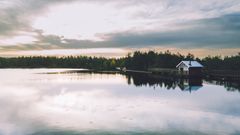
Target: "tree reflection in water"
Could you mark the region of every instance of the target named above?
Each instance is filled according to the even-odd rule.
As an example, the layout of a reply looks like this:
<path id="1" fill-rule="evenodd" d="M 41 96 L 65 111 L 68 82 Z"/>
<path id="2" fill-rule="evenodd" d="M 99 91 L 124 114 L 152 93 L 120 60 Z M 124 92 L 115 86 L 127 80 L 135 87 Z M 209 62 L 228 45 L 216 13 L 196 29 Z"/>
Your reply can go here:
<path id="1" fill-rule="evenodd" d="M 121 75 L 125 76 L 129 85 L 134 85 L 138 87 L 145 86 L 149 86 L 154 88 L 159 87 L 165 88 L 169 90 L 179 88 L 183 91 L 188 91 L 190 92 L 195 91 L 203 87 L 203 82 L 210 84 L 218 85 L 223 86 L 225 87 L 227 91 L 239 91 L 240 93 L 240 84 L 239 80 L 235 81 L 231 81 L 221 80 L 214 78 L 191 78 L 187 79 L 181 78 L 177 78 L 166 76 L 162 76 L 153 74 L 141 73 L 131 73 L 127 72 L 129 73 L 120 73 Z M 76 71 L 78 70 L 75 70 L 71 71 L 64 71 L 60 73 L 63 74 L 75 73 L 86 74 L 102 74 L 104 75 L 109 74 L 113 75 L 120 74 L 118 73 L 120 72 L 109 71 L 105 72 L 101 71 L 94 71 L 84 70 Z M 58 73 L 60 72 L 55 72 Z"/>
<path id="2" fill-rule="evenodd" d="M 239 91 L 240 93 L 240 84 L 237 82 L 232 82 L 213 80 L 209 79 L 195 78 L 189 78 L 187 79 L 179 78 L 165 77 L 157 75 L 150 74 L 136 73 L 125 73 L 124 75 L 126 76 L 127 82 L 129 85 L 133 84 L 138 87 L 145 86 L 149 86 L 154 88 L 159 87 L 163 87 L 169 90 L 172 89 L 180 88 L 183 91 L 190 91 L 188 92 L 196 91 L 202 87 L 203 87 L 203 80 L 207 83 L 224 86 L 229 91 Z"/>
<path id="3" fill-rule="evenodd" d="M 224 86 L 225 87 L 227 91 L 239 91 L 240 93 L 240 80 L 232 81 L 219 80 L 209 78 L 205 79 L 206 81 L 206 82 L 217 85 Z"/>

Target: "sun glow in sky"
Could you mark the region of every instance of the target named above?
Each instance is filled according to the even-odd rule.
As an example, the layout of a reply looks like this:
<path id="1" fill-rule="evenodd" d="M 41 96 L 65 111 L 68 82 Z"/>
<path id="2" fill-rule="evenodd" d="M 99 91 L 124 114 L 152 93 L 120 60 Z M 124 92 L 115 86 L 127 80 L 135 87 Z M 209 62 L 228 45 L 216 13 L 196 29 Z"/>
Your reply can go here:
<path id="1" fill-rule="evenodd" d="M 125 0 L 119 1 L 109 0 L 105 1 L 95 0 L 91 1 L 79 0 L 65 0 L 57 1 L 53 0 L 45 1 L 29 0 L 27 3 L 26 0 L 15 0 L 11 1 L 3 0 L 0 3 L 0 56 L 17 55 L 31 54 L 36 55 L 47 54 L 65 55 L 88 54 L 95 50 L 92 56 L 103 52 L 99 51 L 105 49 L 104 53 L 110 55 L 115 54 L 124 56 L 128 52 L 135 50 L 145 50 L 149 49 L 154 50 L 174 48 L 180 52 L 191 52 L 195 50 L 202 50 L 198 52 L 195 51 L 198 56 L 215 54 L 220 55 L 232 55 L 237 54 L 240 50 L 239 46 L 240 40 L 238 36 L 240 33 L 240 2 L 237 0 L 205 0 L 201 1 L 189 0 L 184 0 L 180 1 L 174 0 L 143 0 L 139 1 L 133 0 Z M 79 50 L 78 54 L 69 50 Z M 222 50 L 213 52 L 214 49 Z M 113 52 L 112 48 L 116 48 Z"/>

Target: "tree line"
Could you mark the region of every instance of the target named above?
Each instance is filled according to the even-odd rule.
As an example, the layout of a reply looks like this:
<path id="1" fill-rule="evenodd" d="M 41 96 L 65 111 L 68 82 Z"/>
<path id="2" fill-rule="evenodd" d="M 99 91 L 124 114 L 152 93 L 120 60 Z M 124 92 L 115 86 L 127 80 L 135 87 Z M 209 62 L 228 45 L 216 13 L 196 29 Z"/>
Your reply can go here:
<path id="1" fill-rule="evenodd" d="M 58 57 L 49 57 L 37 56 L 33 56 L 31 57 L 24 57 L 4 58 L 0 58 L 0 68 L 83 68 L 87 69 L 106 70 L 111 70 L 115 68 L 117 64 L 116 61 L 116 59 L 99 58 L 95 57 L 79 56 Z"/>
<path id="2" fill-rule="evenodd" d="M 186 55 L 183 55 L 179 53 L 171 53 L 170 51 L 162 52 L 156 52 L 152 51 L 146 52 L 141 52 L 137 51 L 132 54 L 134 55 L 128 55 L 125 59 L 125 67 L 132 69 L 146 70 L 150 68 L 176 68 L 176 65 L 183 60 L 195 60 L 199 62 L 203 65 L 206 70 L 240 70 L 240 53 L 238 53 L 238 55 L 222 57 L 223 56 L 208 56 L 204 58 L 199 58 L 190 53 Z"/>
<path id="3" fill-rule="evenodd" d="M 196 60 L 204 65 L 205 69 L 210 70 L 240 70 L 240 54 L 233 56 L 228 56 L 224 57 L 218 56 L 212 56 L 214 57 L 208 56 L 201 59 L 194 56 L 193 54 L 183 55 L 179 53 L 171 53 L 170 51 L 162 52 L 156 52 L 152 51 L 144 52 L 136 51 L 135 53 L 129 54 L 125 57 L 119 58 L 109 58 L 97 57 L 79 56 L 57 57 L 50 57 L 38 56 L 20 57 L 6 58 L 0 57 L 0 68 L 82 68 L 100 70 L 113 70 L 117 67 L 125 67 L 128 69 L 143 70 L 147 70 L 150 68 L 175 68 L 178 63 L 183 60 Z"/>

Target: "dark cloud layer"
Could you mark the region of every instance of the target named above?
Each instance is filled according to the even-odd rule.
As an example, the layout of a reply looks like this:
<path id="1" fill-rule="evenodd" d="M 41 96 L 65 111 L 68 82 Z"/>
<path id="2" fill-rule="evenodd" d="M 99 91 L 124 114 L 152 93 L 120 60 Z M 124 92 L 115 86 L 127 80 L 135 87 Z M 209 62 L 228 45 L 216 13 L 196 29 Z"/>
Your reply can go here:
<path id="1" fill-rule="evenodd" d="M 57 48 L 62 49 L 66 48 L 70 49 L 75 48 L 90 48 L 113 47 L 126 47 L 130 48 L 147 47 L 163 47 L 167 46 L 171 47 L 188 48 L 239 48 L 240 44 L 240 14 L 236 13 L 236 14 L 225 15 L 220 17 L 208 19 L 204 19 L 196 21 L 186 22 L 188 23 L 180 25 L 185 25 L 194 26 L 188 28 L 175 31 L 165 32 L 139 33 L 138 34 L 126 32 L 127 33 L 116 33 L 106 35 L 109 37 L 107 41 L 96 42 L 88 40 L 64 39 L 58 36 L 51 35 L 45 36 L 39 33 L 39 37 L 40 41 L 36 42 L 36 44 L 28 45 L 23 45 L 25 49 L 35 49 L 43 48 L 41 49 Z M 12 46 L 13 47 L 4 47 L 7 48 L 16 48 Z"/>
<path id="2" fill-rule="evenodd" d="M 113 34 L 111 40 L 111 44 L 116 43 L 120 46 L 134 47 L 157 46 L 166 46 L 166 45 L 178 47 L 190 47 L 195 48 L 208 47 L 219 48 L 217 47 L 224 48 L 239 48 L 240 44 L 240 14 L 236 13 L 236 14 L 225 15 L 220 17 L 208 19 L 204 19 L 195 21 L 188 22 L 182 25 L 194 26 L 192 27 L 175 31 L 165 32 L 158 32 L 138 34 L 130 33 L 123 33 Z"/>

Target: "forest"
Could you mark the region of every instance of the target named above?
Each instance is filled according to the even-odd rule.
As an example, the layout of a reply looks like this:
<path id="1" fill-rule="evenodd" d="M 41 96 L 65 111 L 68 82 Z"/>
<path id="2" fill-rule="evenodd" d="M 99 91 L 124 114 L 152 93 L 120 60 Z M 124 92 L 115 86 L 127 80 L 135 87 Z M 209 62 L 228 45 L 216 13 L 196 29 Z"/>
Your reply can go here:
<path id="1" fill-rule="evenodd" d="M 152 51 L 144 52 L 137 51 L 130 54 L 125 57 L 119 58 L 108 58 L 98 57 L 78 56 L 56 57 L 45 56 L 17 57 L 6 58 L 4 57 L 0 57 L 0 68 L 82 68 L 98 70 L 114 70 L 118 67 L 126 67 L 127 69 L 142 70 L 147 70 L 150 68 L 174 68 L 180 61 L 185 60 L 196 60 L 203 64 L 206 70 L 229 70 L 240 71 L 240 52 L 238 55 L 222 57 L 223 56 L 208 56 L 204 58 L 196 58 L 193 54 L 183 55 L 179 53 L 171 53 L 170 51 L 162 52 L 156 52 Z"/>

